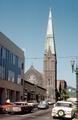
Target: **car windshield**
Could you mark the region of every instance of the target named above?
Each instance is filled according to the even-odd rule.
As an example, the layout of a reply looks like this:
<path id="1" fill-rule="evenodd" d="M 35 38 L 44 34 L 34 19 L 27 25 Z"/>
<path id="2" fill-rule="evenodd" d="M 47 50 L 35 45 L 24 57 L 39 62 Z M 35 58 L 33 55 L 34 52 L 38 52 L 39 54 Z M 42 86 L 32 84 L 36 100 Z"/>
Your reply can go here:
<path id="1" fill-rule="evenodd" d="M 68 107 L 72 107 L 72 104 L 70 103 L 56 103 L 56 106 L 61 106 Z"/>

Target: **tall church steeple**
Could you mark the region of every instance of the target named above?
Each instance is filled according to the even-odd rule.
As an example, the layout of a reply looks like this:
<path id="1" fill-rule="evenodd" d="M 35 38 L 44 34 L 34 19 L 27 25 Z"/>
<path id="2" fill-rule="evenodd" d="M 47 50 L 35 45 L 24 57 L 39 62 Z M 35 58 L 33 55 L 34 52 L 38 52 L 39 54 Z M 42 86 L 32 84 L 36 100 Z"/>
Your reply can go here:
<path id="1" fill-rule="evenodd" d="M 51 10 L 50 8 L 49 13 L 48 24 L 47 28 L 46 39 L 45 48 L 45 52 L 48 52 L 50 48 L 52 54 L 55 54 L 55 45 L 54 41 L 55 43 L 54 37 L 54 33 L 53 22 L 52 17 Z"/>
<path id="2" fill-rule="evenodd" d="M 45 46 L 44 57 L 44 86 L 46 89 L 46 96 L 47 100 L 54 102 L 56 97 L 56 93 L 57 81 L 57 64 L 56 55 L 55 42 L 54 33 L 53 22 L 51 12 L 51 8 L 49 12 L 48 24 L 46 36 Z"/>

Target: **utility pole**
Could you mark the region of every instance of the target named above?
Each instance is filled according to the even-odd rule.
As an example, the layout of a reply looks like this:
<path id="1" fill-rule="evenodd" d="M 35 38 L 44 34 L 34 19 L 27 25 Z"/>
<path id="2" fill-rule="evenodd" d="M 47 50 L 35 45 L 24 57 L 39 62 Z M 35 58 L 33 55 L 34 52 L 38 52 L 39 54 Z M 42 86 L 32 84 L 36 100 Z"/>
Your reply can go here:
<path id="1" fill-rule="evenodd" d="M 78 65 L 76 68 L 76 92 L 77 104 L 77 119 L 78 117 Z"/>
<path id="2" fill-rule="evenodd" d="M 76 76 L 76 97 L 77 101 L 76 108 L 77 109 L 76 116 L 78 119 L 78 65 L 76 63 L 76 66 L 74 66 L 75 62 L 73 59 L 71 62 L 72 68 L 72 72 L 75 72 Z"/>

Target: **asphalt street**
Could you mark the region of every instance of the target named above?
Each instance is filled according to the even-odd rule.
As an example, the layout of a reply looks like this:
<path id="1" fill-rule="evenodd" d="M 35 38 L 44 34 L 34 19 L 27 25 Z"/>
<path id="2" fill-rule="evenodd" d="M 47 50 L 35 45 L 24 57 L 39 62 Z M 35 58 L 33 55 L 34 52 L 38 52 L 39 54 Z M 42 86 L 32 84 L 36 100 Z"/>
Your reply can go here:
<path id="1" fill-rule="evenodd" d="M 0 115 L 0 120 L 60 120 L 60 119 L 53 119 L 51 115 L 51 107 L 49 109 L 46 109 L 46 110 L 36 110 L 31 113 L 28 113 L 28 114 L 9 115 L 9 114 L 2 114 L 2 115 Z M 63 120 L 66 120 L 66 119 L 63 119 Z M 62 119 L 61 119 L 62 120 Z"/>

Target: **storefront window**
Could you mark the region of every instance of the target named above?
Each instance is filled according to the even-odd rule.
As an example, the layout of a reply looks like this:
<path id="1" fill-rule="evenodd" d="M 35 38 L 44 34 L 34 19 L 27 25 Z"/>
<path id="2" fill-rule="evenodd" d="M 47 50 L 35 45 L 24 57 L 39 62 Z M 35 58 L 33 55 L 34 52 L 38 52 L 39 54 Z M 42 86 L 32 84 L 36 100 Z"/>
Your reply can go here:
<path id="1" fill-rule="evenodd" d="M 10 70 L 9 69 L 8 76 L 8 81 L 10 81 L 14 82 L 14 78 L 15 76 L 14 72 L 13 72 Z"/>
<path id="2" fill-rule="evenodd" d="M 21 75 L 18 75 L 18 77 L 17 84 L 21 84 Z"/>

